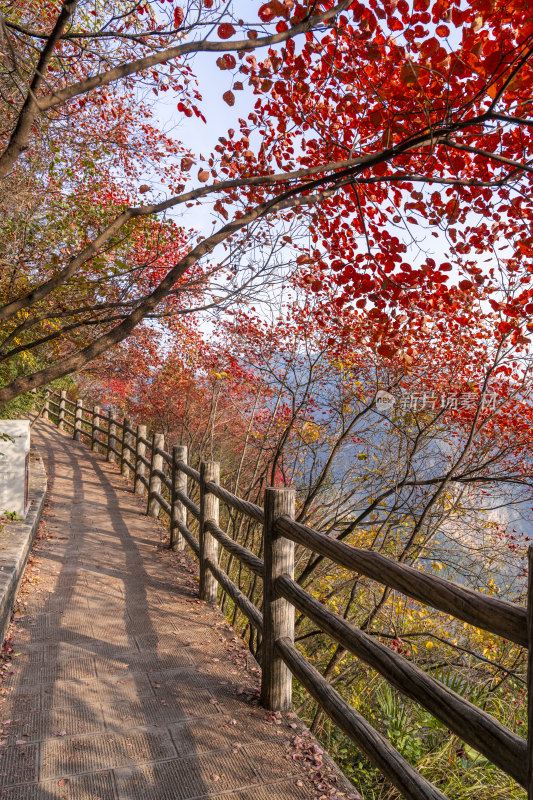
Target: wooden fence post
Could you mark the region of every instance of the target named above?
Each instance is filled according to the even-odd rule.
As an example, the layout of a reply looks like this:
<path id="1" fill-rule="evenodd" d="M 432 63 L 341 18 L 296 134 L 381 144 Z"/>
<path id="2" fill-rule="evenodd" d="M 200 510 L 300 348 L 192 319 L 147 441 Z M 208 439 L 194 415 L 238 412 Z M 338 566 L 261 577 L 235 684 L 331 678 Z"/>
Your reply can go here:
<path id="1" fill-rule="evenodd" d="M 81 440 L 82 421 L 83 411 L 83 401 L 77 398 L 76 403 L 75 417 L 74 424 L 73 439 L 77 441 Z"/>
<path id="2" fill-rule="evenodd" d="M 107 452 L 106 456 L 107 460 L 112 463 L 116 463 L 116 456 L 114 450 L 111 448 L 116 448 L 117 437 L 116 435 L 117 427 L 116 423 L 116 419 L 110 412 L 109 416 L 108 439 L 107 448 Z"/>
<path id="3" fill-rule="evenodd" d="M 530 544 L 527 551 L 528 569 L 527 612 L 527 630 L 529 642 L 527 664 L 527 757 L 528 761 L 527 768 L 527 796 L 528 800 L 533 800 L 533 545 Z"/>
<path id="4" fill-rule="evenodd" d="M 134 494 L 135 493 L 142 496 L 145 491 L 145 487 L 141 479 L 146 477 L 146 465 L 141 459 L 146 457 L 146 444 L 140 439 L 146 439 L 147 433 L 146 425 L 137 424 L 135 458 Z"/>
<path id="5" fill-rule="evenodd" d="M 210 603 L 217 603 L 218 582 L 206 565 L 206 559 L 211 560 L 214 564 L 218 564 L 218 543 L 205 527 L 206 520 L 214 521 L 218 526 L 219 520 L 219 501 L 217 497 L 206 489 L 206 485 L 209 481 L 219 485 L 220 475 L 220 465 L 216 462 L 201 462 L 200 467 L 200 521 L 199 532 L 200 554 L 200 578 L 199 593 L 200 599 Z"/>
<path id="6" fill-rule="evenodd" d="M 42 418 L 47 420 L 49 419 L 50 411 L 50 392 L 47 391 L 45 395 L 45 399 L 44 406 L 42 414 Z"/>
<path id="7" fill-rule="evenodd" d="M 264 552 L 263 611 L 262 665 L 261 704 L 272 711 L 286 711 L 292 707 L 292 674 L 276 651 L 275 642 L 280 638 L 287 638 L 294 643 L 294 608 L 288 601 L 276 594 L 276 579 L 284 574 L 294 578 L 294 543 L 275 532 L 275 520 L 282 515 L 294 518 L 295 506 L 295 492 L 291 489 L 270 487 L 265 490 L 264 505 L 265 515 L 263 548 Z"/>
<path id="8" fill-rule="evenodd" d="M 100 407 L 94 404 L 93 409 L 92 421 L 91 440 L 91 450 L 98 450 L 99 440 L 99 432 L 97 429 L 100 425 Z"/>
<path id="9" fill-rule="evenodd" d="M 175 551 L 183 550 L 185 546 L 185 541 L 178 528 L 178 522 L 185 526 L 187 525 L 187 512 L 186 508 L 177 498 L 176 494 L 179 490 L 182 494 L 187 495 L 187 475 L 179 469 L 177 465 L 180 461 L 187 465 L 188 452 L 186 446 L 176 445 L 172 451 L 172 468 L 171 477 L 172 483 L 170 531 L 169 548 Z"/>
<path id="10" fill-rule="evenodd" d="M 159 450 L 163 450 L 165 438 L 163 434 L 158 434 L 154 433 L 152 437 L 152 447 L 151 462 L 149 480 L 149 487 L 147 509 L 147 515 L 157 518 L 159 514 L 160 506 L 159 502 L 153 497 L 153 492 L 161 493 L 161 488 L 162 482 L 159 476 L 154 474 L 154 469 L 162 472 L 163 466 L 163 457 L 155 451 Z"/>
<path id="11" fill-rule="evenodd" d="M 60 395 L 59 409 L 58 418 L 58 429 L 64 430 L 65 426 L 65 422 L 66 396 L 66 390 L 61 390 Z"/>
<path id="12" fill-rule="evenodd" d="M 121 458 L 120 465 L 121 473 L 127 480 L 129 476 L 129 468 L 125 462 L 125 460 L 129 455 L 131 458 L 131 435 L 128 430 L 131 426 L 131 420 L 128 418 L 124 418 L 123 421 L 122 435 L 121 450 Z"/>

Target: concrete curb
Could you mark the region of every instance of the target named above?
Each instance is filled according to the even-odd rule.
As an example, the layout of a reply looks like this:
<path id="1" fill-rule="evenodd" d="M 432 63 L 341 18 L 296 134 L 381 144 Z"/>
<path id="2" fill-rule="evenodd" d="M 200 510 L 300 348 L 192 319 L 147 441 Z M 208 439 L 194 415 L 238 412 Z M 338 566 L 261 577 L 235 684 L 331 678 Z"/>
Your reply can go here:
<path id="1" fill-rule="evenodd" d="M 43 462 L 38 453 L 32 451 L 30 458 L 30 480 L 29 489 L 30 509 L 26 519 L 19 521 L 7 521 L 0 531 L 0 643 L 4 641 L 11 618 L 17 593 L 38 528 L 44 506 L 47 486 L 47 480 Z"/>

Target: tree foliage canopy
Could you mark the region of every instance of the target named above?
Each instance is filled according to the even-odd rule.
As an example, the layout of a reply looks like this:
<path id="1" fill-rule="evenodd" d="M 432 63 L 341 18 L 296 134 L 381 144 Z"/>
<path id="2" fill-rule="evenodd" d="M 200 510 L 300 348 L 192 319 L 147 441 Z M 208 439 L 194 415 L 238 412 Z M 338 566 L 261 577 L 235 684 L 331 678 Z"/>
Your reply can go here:
<path id="1" fill-rule="evenodd" d="M 463 329 L 472 315 L 486 318 L 496 339 L 505 337 L 518 352 L 527 346 L 533 295 L 531 280 L 531 55 L 533 24 L 528 4 L 415 0 L 328 3 L 269 2 L 244 11 L 212 2 L 94 3 L 67 1 L 60 6 L 28 0 L 3 6 L 1 86 L 3 212 L 2 261 L 3 401 L 81 367 L 129 334 L 142 321 L 154 315 L 186 314 L 198 307 L 220 304 L 264 280 L 290 276 L 323 299 L 321 314 L 356 310 L 372 319 L 376 350 L 382 358 L 412 360 L 421 316 L 454 318 Z M 207 60 L 228 81 L 219 101 L 233 107 L 238 97 L 252 96 L 255 108 L 222 135 L 212 154 L 205 157 L 157 128 L 152 99 L 173 97 L 179 122 L 195 117 L 216 125 L 215 110 L 204 108 L 193 77 L 197 59 Z M 210 236 L 195 234 L 195 208 L 200 204 L 210 207 L 216 223 Z M 257 261 L 243 269 L 241 256 L 253 247 L 262 249 Z"/>
<path id="2" fill-rule="evenodd" d="M 85 393 L 190 446 L 197 458 L 222 457 L 225 485 L 257 502 L 267 484 L 290 483 L 298 490 L 298 518 L 352 544 L 375 549 L 406 563 L 460 579 L 477 589 L 522 601 L 522 540 L 490 515 L 501 506 L 521 510 L 533 500 L 530 382 L 533 299 L 533 73 L 533 9 L 523 0 L 341 0 L 271 0 L 264 2 L 84 0 L 0 2 L 0 404 L 82 369 Z M 434 615 L 302 551 L 297 554 L 298 581 L 321 600 L 490 711 L 515 731 L 524 723 L 525 660 L 517 648 Z M 520 797 L 508 780 L 491 773 L 487 795 L 487 767 L 419 712 L 398 704 L 381 682 L 300 619 L 296 626 L 302 648 L 355 705 L 364 701 L 381 727 L 414 764 L 439 773 L 434 780 L 453 797 Z M 227 530 L 247 546 L 261 548 L 260 533 L 236 514 L 224 520 Z M 249 597 L 257 598 L 256 581 L 228 561 L 225 566 Z M 186 134 L 193 123 L 217 134 L 211 153 Z M 216 74 L 218 102 L 205 103 L 201 75 Z M 392 797 L 372 772 L 367 786 L 376 798 Z M 380 411 L 375 404 L 380 391 L 398 402 L 392 410 Z M 159 121 L 162 103 L 172 110 L 172 131 Z M 345 766 L 353 762 L 353 751 L 334 739 Z M 200 324 L 205 312 L 213 312 L 208 342 Z M 313 719 L 308 699 L 302 698 L 303 710 Z"/>

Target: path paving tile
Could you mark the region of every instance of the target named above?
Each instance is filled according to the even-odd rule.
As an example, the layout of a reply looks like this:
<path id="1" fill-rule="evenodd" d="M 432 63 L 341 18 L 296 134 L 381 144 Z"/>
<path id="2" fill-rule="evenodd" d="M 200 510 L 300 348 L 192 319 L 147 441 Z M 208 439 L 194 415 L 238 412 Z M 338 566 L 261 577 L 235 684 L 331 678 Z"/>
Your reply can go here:
<path id="1" fill-rule="evenodd" d="M 163 528 L 144 514 L 144 506 L 113 465 L 42 421 L 34 429 L 34 441 L 45 461 L 49 487 L 43 533 L 35 548 L 30 580 L 23 587 L 10 633 L 13 652 L 4 664 L 1 688 L 0 793 L 2 800 L 198 800 L 312 800 L 324 794 L 303 762 L 289 758 L 288 743 L 294 733 L 294 717 L 274 717 L 257 705 L 259 668 L 218 610 L 197 600 L 197 580 L 186 555 L 166 552 L 159 546 Z"/>

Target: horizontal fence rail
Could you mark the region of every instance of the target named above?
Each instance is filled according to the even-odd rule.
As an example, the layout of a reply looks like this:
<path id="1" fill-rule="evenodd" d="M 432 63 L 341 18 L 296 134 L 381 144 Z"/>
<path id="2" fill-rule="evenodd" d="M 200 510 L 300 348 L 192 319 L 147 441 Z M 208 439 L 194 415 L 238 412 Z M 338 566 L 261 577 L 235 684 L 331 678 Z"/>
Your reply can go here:
<path id="1" fill-rule="evenodd" d="M 276 646 L 284 661 L 295 676 L 328 715 L 374 764 L 380 769 L 408 800 L 449 800 L 440 790 L 426 780 L 399 754 L 397 750 L 339 695 L 314 667 L 301 655 L 289 638 L 281 638 L 276 642 Z"/>
<path id="2" fill-rule="evenodd" d="M 325 556 L 346 569 L 359 573 L 425 604 L 445 612 L 467 623 L 512 641 L 524 647 L 528 647 L 526 608 L 470 590 L 457 584 L 397 562 L 379 553 L 354 547 L 324 535 L 302 524 L 287 518 L 280 518 L 276 523 L 279 531 L 286 537 L 318 554 Z"/>
<path id="3" fill-rule="evenodd" d="M 533 800 L 533 545 L 529 550 L 529 587 L 527 608 L 491 597 L 401 563 L 373 551 L 350 546 L 294 520 L 295 495 L 291 489 L 267 488 L 263 508 L 236 496 L 220 485 L 218 463 L 202 462 L 198 471 L 188 463 L 187 447 L 177 445 L 167 452 L 163 434 L 147 435 L 146 427 L 103 413 L 98 405 L 86 410 L 81 400 L 71 401 L 64 391 L 47 396 L 42 417 L 53 420 L 63 431 L 67 425 L 77 440 L 85 439 L 119 467 L 124 477 L 133 479 L 135 493 L 146 497 L 146 514 L 157 518 L 161 513 L 169 517 L 170 547 L 178 551 L 188 545 L 199 561 L 200 598 L 208 602 L 217 602 L 219 585 L 257 633 L 261 643 L 257 652 L 262 668 L 261 703 L 273 711 L 291 709 L 293 675 L 331 719 L 408 800 L 448 800 L 444 794 L 424 778 L 363 716 L 354 710 L 296 648 L 294 642 L 295 609 L 313 622 L 319 630 L 380 674 L 394 688 L 426 709 L 443 725 L 528 790 L 528 800 Z M 294 548 L 296 544 L 354 573 L 361 574 L 416 601 L 528 649 L 528 740 L 524 739 L 411 662 L 323 605 L 294 581 Z M 219 502 L 263 527 L 263 559 L 229 536 L 219 524 Z M 261 610 L 239 588 L 219 564 L 219 546 L 262 583 Z M 199 505 L 189 496 L 188 479 L 199 496 Z M 189 517 L 198 531 L 198 536 L 189 528 Z"/>
<path id="4" fill-rule="evenodd" d="M 378 671 L 388 682 L 405 695 L 416 701 L 464 741 L 481 753 L 524 786 L 526 778 L 527 758 L 527 743 L 523 738 L 511 732 L 492 717 L 413 664 L 406 658 L 396 653 L 347 621 L 327 609 L 317 600 L 302 589 L 288 576 L 282 576 L 278 581 L 278 590 L 291 604 L 315 623 L 319 629 L 330 636 L 354 655 Z"/>

